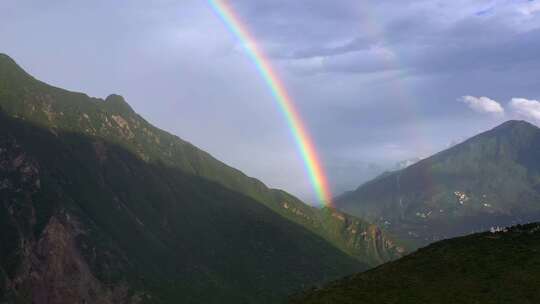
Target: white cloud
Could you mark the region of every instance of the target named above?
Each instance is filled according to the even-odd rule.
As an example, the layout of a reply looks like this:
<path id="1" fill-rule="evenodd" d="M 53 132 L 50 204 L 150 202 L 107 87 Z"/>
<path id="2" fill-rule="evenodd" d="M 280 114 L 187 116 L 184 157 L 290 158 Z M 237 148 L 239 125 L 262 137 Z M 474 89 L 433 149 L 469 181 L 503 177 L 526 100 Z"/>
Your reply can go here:
<path id="1" fill-rule="evenodd" d="M 540 2 L 535 2 L 528 2 L 520 7 L 519 6 L 518 11 L 524 15 L 529 16 L 533 15 L 538 12 L 540 11 Z"/>
<path id="2" fill-rule="evenodd" d="M 497 114 L 504 114 L 504 110 L 500 103 L 487 97 L 463 96 L 458 100 L 466 104 L 473 110 L 480 113 Z"/>
<path id="3" fill-rule="evenodd" d="M 518 115 L 523 117 L 527 119 L 531 119 L 540 122 L 540 101 L 536 100 L 530 100 L 522 98 L 513 98 L 510 103 L 510 106 L 514 112 Z"/>

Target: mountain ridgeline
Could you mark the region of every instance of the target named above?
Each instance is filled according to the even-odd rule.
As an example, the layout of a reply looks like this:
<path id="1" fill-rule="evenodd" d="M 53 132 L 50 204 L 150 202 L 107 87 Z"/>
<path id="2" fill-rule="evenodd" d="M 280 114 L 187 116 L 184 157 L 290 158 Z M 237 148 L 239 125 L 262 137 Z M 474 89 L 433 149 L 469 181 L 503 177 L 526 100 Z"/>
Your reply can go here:
<path id="1" fill-rule="evenodd" d="M 536 223 L 488 232 L 437 242 L 412 254 L 369 271 L 344 278 L 319 289 L 311 289 L 291 299 L 290 304 L 374 304 L 389 303 L 412 304 L 442 304 L 471 303 L 494 304 L 510 303 L 529 304 L 540 303 L 540 293 L 538 289 L 540 282 L 540 224 Z"/>
<path id="2" fill-rule="evenodd" d="M 1 272 L 7 302 L 38 303 L 132 303 L 143 302 L 170 303 L 181 301 L 186 303 L 253 302 L 277 302 L 280 297 L 306 284 L 322 282 L 353 270 L 360 270 L 366 267 L 308 230 L 282 217 L 251 198 L 209 181 L 160 164 L 146 163 L 119 146 L 73 133 L 53 133 L 2 115 L 0 119 L 0 171 L 2 206 L 0 213 L 2 257 Z"/>
<path id="3" fill-rule="evenodd" d="M 437 240 L 487 230 L 494 226 L 506 226 L 540 220 L 540 128 L 523 121 L 508 121 L 493 129 L 478 135 L 464 142 L 401 170 L 384 174 L 337 199 L 336 206 L 344 211 L 378 223 L 402 239 L 409 241 L 412 246 L 421 246 Z"/>
<path id="4" fill-rule="evenodd" d="M 0 227 L 0 302 L 35 303 L 79 302 L 96 303 L 264 303 L 278 303 L 292 292 L 388 261 L 403 255 L 406 249 L 375 225 L 330 208 L 317 209 L 306 205 L 286 192 L 267 188 L 264 184 L 221 162 L 191 144 L 153 126 L 136 113 L 120 96 L 112 95 L 103 100 L 49 86 L 28 75 L 7 56 L 0 55 Z"/>

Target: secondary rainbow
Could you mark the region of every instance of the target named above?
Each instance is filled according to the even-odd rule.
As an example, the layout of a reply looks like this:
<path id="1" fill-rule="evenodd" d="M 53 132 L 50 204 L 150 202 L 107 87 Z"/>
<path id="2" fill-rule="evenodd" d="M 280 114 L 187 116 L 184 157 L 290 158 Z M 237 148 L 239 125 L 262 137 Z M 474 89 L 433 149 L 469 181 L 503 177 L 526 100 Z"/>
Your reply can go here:
<path id="1" fill-rule="evenodd" d="M 223 21 L 228 29 L 234 34 L 241 43 L 246 52 L 255 65 L 267 85 L 285 117 L 300 152 L 308 173 L 312 185 L 321 203 L 327 206 L 332 206 L 332 197 L 324 171 L 323 167 L 319 159 L 314 145 L 295 106 L 284 85 L 272 67 L 270 61 L 265 55 L 247 28 L 236 14 L 231 6 L 224 0 L 209 0 L 210 5 L 217 14 Z"/>

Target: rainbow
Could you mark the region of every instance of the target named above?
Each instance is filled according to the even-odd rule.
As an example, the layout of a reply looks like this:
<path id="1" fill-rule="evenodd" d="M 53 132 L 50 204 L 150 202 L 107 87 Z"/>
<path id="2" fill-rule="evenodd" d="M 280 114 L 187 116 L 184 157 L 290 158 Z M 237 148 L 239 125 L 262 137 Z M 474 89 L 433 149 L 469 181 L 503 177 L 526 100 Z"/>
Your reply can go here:
<path id="1" fill-rule="evenodd" d="M 284 85 L 272 67 L 270 61 L 258 45 L 255 40 L 241 20 L 235 13 L 232 7 L 227 4 L 226 0 L 209 0 L 210 5 L 217 14 L 223 21 L 227 27 L 241 43 L 243 47 L 261 75 L 286 119 L 289 127 L 294 138 L 303 160 L 312 185 L 321 204 L 332 207 L 332 197 L 323 167 L 319 159 L 313 142 L 302 121 L 301 117 L 295 107 L 292 99 L 289 95 Z"/>

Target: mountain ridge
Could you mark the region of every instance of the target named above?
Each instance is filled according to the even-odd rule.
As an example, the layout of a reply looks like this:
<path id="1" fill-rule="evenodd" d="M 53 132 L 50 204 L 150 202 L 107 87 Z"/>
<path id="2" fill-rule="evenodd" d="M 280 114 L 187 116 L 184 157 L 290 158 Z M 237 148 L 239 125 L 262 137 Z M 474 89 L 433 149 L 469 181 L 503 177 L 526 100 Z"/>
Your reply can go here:
<path id="1" fill-rule="evenodd" d="M 36 123 L 52 130 L 65 130 L 103 138 L 111 142 L 116 143 L 137 155 L 145 161 L 161 163 L 217 182 L 233 190 L 247 195 L 264 204 L 283 216 L 312 230 L 345 252 L 369 264 L 374 265 L 386 261 L 385 255 L 394 258 L 401 255 L 402 248 L 388 248 L 388 254 L 382 255 L 375 251 L 357 246 L 362 243 L 362 237 L 346 232 L 352 230 L 358 230 L 367 224 L 360 220 L 351 218 L 350 222 L 355 224 L 356 228 L 346 227 L 329 213 L 319 211 L 315 208 L 306 205 L 295 197 L 281 190 L 269 189 L 260 181 L 245 174 L 241 171 L 221 162 L 211 155 L 177 136 L 156 128 L 132 110 L 122 97 L 115 95 L 108 99 L 112 103 L 102 99 L 89 97 L 83 93 L 72 92 L 57 88 L 36 80 L 22 69 L 9 57 L 4 56 L 4 61 L 0 60 L 0 85 L 11 84 L 10 95 L 4 97 L 0 91 L 0 104 L 9 115 Z M 387 242 L 381 238 L 381 245 Z M 284 208 L 285 204 L 294 208 Z M 122 113 L 118 110 L 129 110 Z"/>
<path id="2" fill-rule="evenodd" d="M 331 303 L 336 304 L 423 303 L 443 304 L 448 303 L 515 303 L 532 304 L 540 301 L 540 295 L 537 289 L 540 279 L 538 275 L 540 262 L 537 252 L 540 248 L 540 223 L 527 224 L 436 242 L 396 261 L 390 262 L 374 269 L 338 280 L 320 288 L 312 288 L 291 298 L 289 304 L 314 304 Z"/>
<path id="3" fill-rule="evenodd" d="M 0 121 L 6 128 L 3 152 L 14 155 L 0 169 L 7 181 L 18 176 L 18 181 L 30 178 L 24 170 L 38 170 L 41 187 L 24 189 L 10 183 L 3 189 L 12 199 L 0 211 L 6 231 L 12 231 L 2 248 L 8 261 L 15 259 L 15 269 L 6 272 L 5 263 L 0 263 L 0 279 L 8 282 L 8 293 L 12 294 L 14 286 L 28 290 L 28 273 L 17 278 L 21 270 L 35 267 L 32 256 L 21 256 L 19 252 L 40 252 L 57 246 L 45 232 L 53 230 L 64 236 L 63 242 L 72 246 L 57 248 L 62 255 L 67 250 L 70 263 L 76 266 L 77 279 L 89 281 L 104 303 L 120 296 L 123 302 L 138 301 L 157 303 L 176 298 L 182 291 L 194 302 L 200 296 L 210 303 L 222 297 L 231 301 L 258 302 L 264 294 L 267 302 L 274 302 L 301 283 L 323 282 L 333 276 L 376 265 L 403 255 L 406 249 L 377 226 L 333 209 L 318 209 L 306 205 L 293 196 L 281 190 L 269 189 L 261 182 L 223 163 L 191 144 L 150 124 L 134 111 L 121 96 L 112 94 L 104 100 L 50 86 L 33 78 L 8 57 L 0 55 L 0 107 L 5 114 Z M 174 261 L 174 252 L 180 253 L 206 271 L 186 270 L 185 277 L 178 277 L 166 270 L 183 266 Z M 228 264 L 256 263 L 250 266 L 226 267 L 221 260 L 208 256 L 214 251 L 226 256 L 235 251 L 222 240 L 228 239 L 241 254 L 252 253 L 242 258 L 229 257 Z M 65 267 L 56 273 L 38 272 L 44 276 L 53 275 L 61 279 L 42 291 L 62 287 Z M 268 253 L 261 257 L 273 257 L 274 263 L 257 262 L 256 248 Z M 137 277 L 141 275 L 151 281 L 130 280 L 122 283 L 122 272 Z M 12 215 L 13 201 L 22 202 L 21 216 Z M 298 271 L 278 274 L 284 266 L 275 264 L 279 261 Z M 35 159 L 37 165 L 15 166 L 20 160 Z M 99 283 L 115 282 L 117 290 L 104 289 Z M 95 248 L 99 259 L 84 253 L 86 248 Z M 79 299 L 88 300 L 89 290 L 79 290 Z M 173 223 L 168 214 L 184 219 L 185 223 Z M 184 285 L 189 275 L 193 275 L 194 286 Z M 172 283 L 167 287 L 155 287 L 164 279 Z M 270 273 L 267 285 L 275 288 L 271 294 L 263 282 Z M 17 242 L 25 242 L 30 245 L 22 251 Z M 191 246 L 198 251 L 198 255 L 184 251 Z M 139 285 L 150 289 L 150 294 L 143 288 L 142 293 L 136 293 Z M 249 292 L 240 293 L 248 284 L 254 284 Z M 98 231 L 88 236 L 76 227 L 82 227 L 82 231 Z M 317 254 L 322 264 L 316 267 L 314 263 Z M 75 170 L 71 163 L 82 165 L 81 170 Z M 242 243 L 241 232 L 246 233 L 246 243 Z M 199 237 L 184 235 L 193 230 Z M 165 274 L 165 278 L 156 274 L 156 268 Z M 219 237 L 219 231 L 228 232 L 225 237 Z M 244 270 L 253 273 L 234 276 Z M 150 184 L 142 183 L 141 177 L 147 178 Z M 293 262 L 308 263 L 303 268 Z M 147 297 L 157 294 L 161 295 L 153 300 Z M 89 241 L 78 244 L 79 237 Z M 20 144 L 25 137 L 34 138 Z M 24 201 L 17 193 L 26 194 Z M 215 291 L 205 295 L 204 289 Z M 115 219 L 107 214 L 118 214 Z M 226 225 L 228 215 L 232 221 Z M 302 243 L 295 245 L 295 238 Z M 186 248 L 178 240 L 184 240 Z"/>
<path id="4" fill-rule="evenodd" d="M 511 225 L 540 219 L 540 162 L 537 156 L 540 152 L 540 129 L 534 125 L 524 121 L 515 121 L 511 120 L 399 171 L 390 172 L 362 185 L 338 199 L 335 204 L 339 209 L 383 225 L 401 238 L 416 241 L 417 245 L 424 245 L 432 241 L 487 229 L 493 225 Z"/>
<path id="5" fill-rule="evenodd" d="M 63 302 L 122 303 L 172 303 L 181 299 L 187 303 L 260 303 L 278 303 L 286 294 L 307 284 L 335 278 L 354 269 L 359 270 L 366 267 L 308 230 L 280 216 L 264 205 L 213 182 L 163 165 L 146 163 L 122 147 L 98 139 L 60 131 L 55 134 L 47 130 L 0 113 L 0 196 L 0 228 L 3 232 L 0 238 L 0 272 L 4 273 L 0 299 L 8 302 L 33 303 Z"/>

